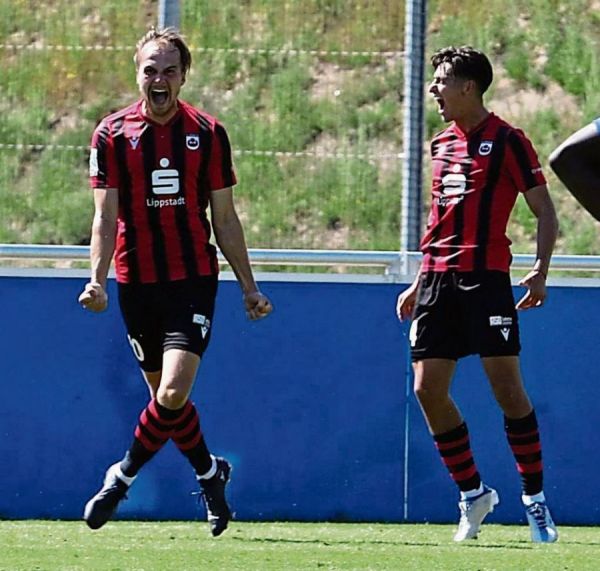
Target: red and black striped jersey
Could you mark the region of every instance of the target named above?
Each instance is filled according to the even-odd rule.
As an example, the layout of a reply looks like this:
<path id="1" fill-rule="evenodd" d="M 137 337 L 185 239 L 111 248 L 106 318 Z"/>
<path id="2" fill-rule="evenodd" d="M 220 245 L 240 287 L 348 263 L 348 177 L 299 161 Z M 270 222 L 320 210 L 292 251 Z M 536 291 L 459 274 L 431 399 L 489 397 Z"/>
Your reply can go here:
<path id="1" fill-rule="evenodd" d="M 432 201 L 426 231 L 421 242 L 421 249 L 424 255 L 422 271 L 443 271 L 451 269 L 459 271 L 492 270 L 509 271 L 511 261 L 510 242 L 506 234 L 509 217 L 519 193 L 546 183 L 537 155 L 531 143 L 521 130 L 514 128 L 491 112 L 481 124 L 466 134 L 454 123 L 433 138 L 431 144 L 432 166 Z"/>
<path id="2" fill-rule="evenodd" d="M 178 101 L 178 111 L 166 125 L 159 125 L 144 115 L 141 100 L 104 118 L 95 130 L 92 138 L 90 160 L 91 188 L 115 188 L 119 194 L 119 207 L 115 256 L 116 281 L 123 283 L 149 283 L 173 281 L 201 275 L 218 274 L 218 266 L 215 247 L 209 243 L 211 230 L 206 211 L 209 203 L 210 192 L 233 186 L 236 182 L 228 137 L 224 128 L 215 118 L 182 101 Z"/>

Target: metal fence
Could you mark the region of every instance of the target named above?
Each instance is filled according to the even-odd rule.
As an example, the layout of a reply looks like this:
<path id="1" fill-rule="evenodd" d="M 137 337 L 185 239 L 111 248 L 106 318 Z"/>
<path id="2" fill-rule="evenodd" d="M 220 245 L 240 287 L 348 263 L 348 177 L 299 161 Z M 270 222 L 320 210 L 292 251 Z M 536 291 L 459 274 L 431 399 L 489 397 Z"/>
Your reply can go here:
<path id="1" fill-rule="evenodd" d="M 292 272 L 318 267 L 333 274 L 349 274 L 361 272 L 366 269 L 376 278 L 383 276 L 387 282 L 409 282 L 413 280 L 421 261 L 421 253 L 417 251 L 322 250 L 302 249 L 267 249 L 249 248 L 250 263 L 256 268 L 270 269 L 275 266 L 284 267 Z M 89 258 L 89 246 L 56 246 L 48 245 L 0 244 L 0 269 L 15 261 L 17 266 L 43 266 L 45 262 L 54 267 L 75 268 L 79 264 L 87 265 Z M 590 285 L 598 286 L 598 272 L 600 272 L 600 256 L 564 255 L 555 255 L 552 259 L 550 283 L 584 285 L 587 279 Z M 513 258 L 512 269 L 518 274 L 524 273 L 533 267 L 536 257 L 532 254 L 516 254 Z M 218 252 L 219 263 L 225 267 L 227 263 L 222 253 Z M 289 272 L 282 275 L 288 279 L 292 279 Z M 572 277 L 576 277 L 577 281 L 573 282 Z"/>
<path id="2" fill-rule="evenodd" d="M 235 194 L 249 245 L 255 248 L 293 248 L 393 250 L 400 249 L 400 224 L 402 149 L 402 107 L 404 3 L 381 0 L 376 2 L 308 0 L 304 2 L 257 1 L 241 4 L 236 0 L 216 2 L 188 0 L 181 2 L 181 29 L 191 46 L 194 62 L 181 97 L 217 116 L 225 124 L 231 139 L 239 182 Z M 3 0 L 0 15 L 0 112 L 0 243 L 87 244 L 92 206 L 85 173 L 90 135 L 98 119 L 137 97 L 131 58 L 136 39 L 158 20 L 156 3 L 130 0 L 44 0 Z"/>

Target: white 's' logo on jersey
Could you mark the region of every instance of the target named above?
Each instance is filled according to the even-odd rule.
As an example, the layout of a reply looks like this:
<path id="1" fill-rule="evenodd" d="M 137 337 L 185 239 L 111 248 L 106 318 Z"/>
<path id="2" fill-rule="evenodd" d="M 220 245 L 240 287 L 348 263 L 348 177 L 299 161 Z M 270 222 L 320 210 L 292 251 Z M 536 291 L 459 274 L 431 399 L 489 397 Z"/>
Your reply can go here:
<path id="1" fill-rule="evenodd" d="M 445 175 L 442 179 L 443 188 L 442 192 L 444 196 L 455 196 L 464 194 L 466 187 L 466 178 L 464 174 L 460 173 L 450 173 Z"/>
<path id="2" fill-rule="evenodd" d="M 180 188 L 179 173 L 176 169 L 169 169 L 170 161 L 166 158 L 162 158 L 159 163 L 162 168 L 152 171 L 152 190 L 155 195 L 168 195 L 177 194 Z"/>

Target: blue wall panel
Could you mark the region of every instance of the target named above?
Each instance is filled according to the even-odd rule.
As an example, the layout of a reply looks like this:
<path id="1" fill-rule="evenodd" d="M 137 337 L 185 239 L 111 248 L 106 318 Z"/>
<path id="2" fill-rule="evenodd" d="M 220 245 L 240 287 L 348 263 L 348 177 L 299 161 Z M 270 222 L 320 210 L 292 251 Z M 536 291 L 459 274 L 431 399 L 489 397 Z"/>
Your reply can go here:
<path id="1" fill-rule="evenodd" d="M 457 514 L 455 489 L 439 460 L 412 394 L 409 400 L 408 498 L 404 497 L 406 340 L 393 312 L 399 285 L 264 282 L 277 310 L 266 320 L 253 324 L 245 319 L 238 284 L 223 280 L 219 291 L 213 336 L 193 392 L 209 447 L 235 464 L 230 496 L 238 519 L 402 521 L 406 498 L 409 521 L 455 521 Z M 128 345 L 116 302 L 116 288 L 110 283 L 111 307 L 105 314 L 91 315 L 75 304 L 83 279 L 4 277 L 0 278 L 1 336 L 3 360 L 0 407 L 0 490 L 0 518 L 79 518 L 86 500 L 99 488 L 105 468 L 121 456 L 129 444 L 137 417 L 148 395 Z M 596 289 L 553 288 L 547 307 L 522 315 L 523 370 L 541 424 L 546 468 L 546 489 L 558 522 L 599 523 L 600 490 L 589 484 L 598 467 L 594 436 L 599 410 L 597 385 L 600 365 L 595 355 L 600 293 Z M 490 519 L 505 522 L 522 521 L 518 478 L 504 435 L 501 418 L 477 359 L 470 358 L 460 362 L 453 391 L 470 427 L 475 455 L 484 479 L 499 490 L 502 503 Z M 195 480 L 186 462 L 170 442 L 141 473 L 119 513 L 122 518 L 189 519 L 202 516 L 194 500 Z M 586 489 L 585 506 L 576 499 Z"/>

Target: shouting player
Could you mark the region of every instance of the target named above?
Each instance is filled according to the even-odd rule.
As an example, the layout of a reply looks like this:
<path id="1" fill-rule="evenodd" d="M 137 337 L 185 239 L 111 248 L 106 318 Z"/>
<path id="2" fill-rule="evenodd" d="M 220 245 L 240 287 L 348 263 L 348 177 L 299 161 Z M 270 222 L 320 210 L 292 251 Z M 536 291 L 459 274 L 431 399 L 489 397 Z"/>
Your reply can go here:
<path id="1" fill-rule="evenodd" d="M 211 456 L 200 427 L 199 414 L 189 398 L 201 359 L 211 337 L 218 271 L 216 248 L 209 243 L 211 229 L 206 212 L 209 205 L 216 241 L 234 272 L 242 289 L 246 313 L 251 320 L 267 316 L 273 308 L 268 298 L 259 291 L 251 271 L 243 231 L 232 200 L 232 186 L 236 183 L 228 137 L 222 125 L 213 117 L 178 98 L 191 64 L 191 54 L 182 37 L 174 29 L 150 30 L 137 44 L 134 60 L 141 98 L 131 105 L 103 119 L 93 134 L 90 159 L 90 177 L 94 191 L 95 211 L 91 239 L 91 277 L 78 300 L 84 308 L 100 312 L 107 308 L 107 275 L 114 254 L 120 306 L 131 346 L 149 388 L 150 400 L 140 416 L 130 447 L 122 458 L 107 470 L 102 488 L 86 504 L 83 517 L 91 529 L 98 529 L 110 519 L 140 470 L 170 438 L 195 469 L 213 536 L 219 536 L 226 528 L 231 516 L 224 492 L 232 470 L 228 460 Z"/>
<path id="2" fill-rule="evenodd" d="M 479 355 L 497 401 L 504 414 L 504 427 L 522 482 L 522 499 L 534 542 L 554 542 L 558 537 L 543 491 L 542 453 L 536 415 L 522 382 L 519 361 L 520 344 L 519 331 L 509 272 L 511 256 L 506 230 L 510 214 L 520 191 L 537 220 L 537 254 L 535 264 L 520 283 L 527 291 L 515 307 L 522 310 L 542 306 L 546 297 L 546 279 L 558 226 L 555 212 L 536 153 L 525 135 L 486 109 L 482 98 L 494 78 L 491 64 L 484 54 L 470 47 L 450 47 L 437 51 L 431 59 L 434 75 L 429 91 L 436 102 L 443 120 L 451 124 L 432 139 L 431 148 L 433 170 L 431 207 L 426 232 L 421 243 L 423 262 L 414 283 L 397 298 L 397 314 L 401 320 L 411 318 L 410 342 L 415 380 L 414 390 L 438 451 L 460 493 L 460 519 L 455 542 L 475 538 L 484 519 L 499 501 L 497 492 L 482 481 L 470 448 L 468 428 L 449 392 L 457 360 L 471 354 Z"/>

